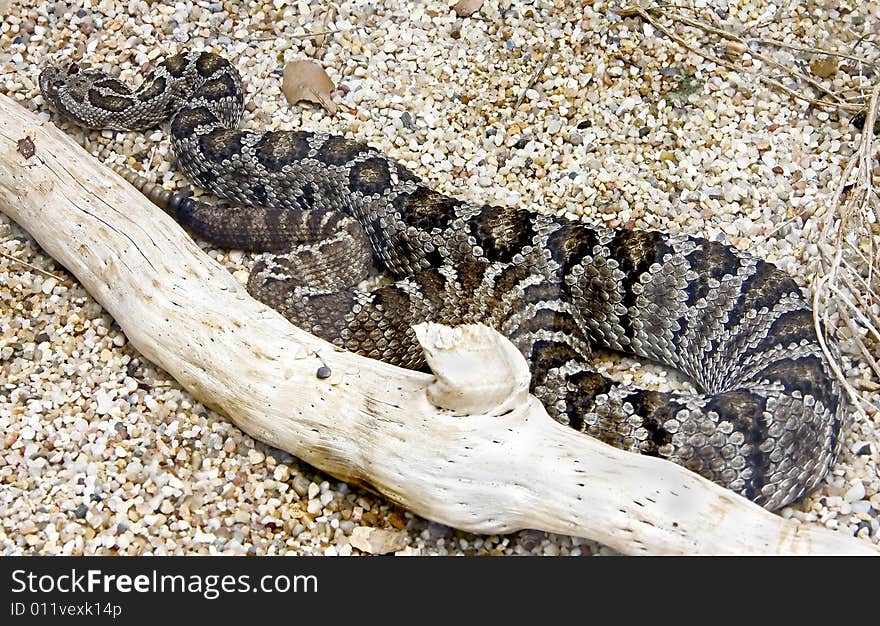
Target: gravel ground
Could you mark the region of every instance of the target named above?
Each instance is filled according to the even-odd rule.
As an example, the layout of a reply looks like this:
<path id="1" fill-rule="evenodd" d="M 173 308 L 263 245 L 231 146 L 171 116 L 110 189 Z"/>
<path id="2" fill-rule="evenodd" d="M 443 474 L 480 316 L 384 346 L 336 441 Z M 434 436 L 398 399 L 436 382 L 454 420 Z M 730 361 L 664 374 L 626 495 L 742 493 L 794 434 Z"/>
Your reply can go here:
<path id="1" fill-rule="evenodd" d="M 0 2 L 0 90 L 50 119 L 35 84 L 41 64 L 76 59 L 135 83 L 142 68 L 184 48 L 210 49 L 233 59 L 244 77 L 250 106 L 244 124 L 255 128 L 318 129 L 348 134 L 386 151 L 447 193 L 483 202 L 518 205 L 607 225 L 655 228 L 722 239 L 775 263 L 808 286 L 808 261 L 816 255 L 814 210 L 826 204 L 857 137 L 850 114 L 818 110 L 758 83 L 749 75 L 758 61 L 736 52 L 737 73 L 689 53 L 636 18 L 621 19 L 606 2 L 487 3 L 476 16 L 461 19 L 443 2 L 286 2 Z M 418 518 L 376 496 L 330 479 L 287 454 L 255 441 L 200 404 L 130 347 L 118 326 L 66 271 L 42 252 L 28 235 L 0 215 L 0 554 L 359 554 L 368 545 L 402 554 L 515 554 L 582 555 L 611 553 L 595 542 L 532 531 L 489 537 L 472 535 Z M 786 3 L 699 1 L 689 3 L 719 27 L 760 37 L 851 52 L 861 36 L 880 29 L 879 2 Z M 781 513 L 880 543 L 879 417 L 876 413 L 855 423 L 838 464 L 818 492 Z M 101 160 L 130 164 L 172 187 L 181 184 L 164 131 L 143 134 L 66 129 Z M 280 93 L 280 70 L 288 60 L 319 57 L 336 85 L 337 116 L 310 105 L 288 107 Z M 795 51 L 787 56 L 836 90 L 868 85 L 852 61 L 818 66 L 810 53 Z M 617 377 L 662 390 L 677 383 L 660 368 L 602 355 L 599 362 Z M 879 385 L 855 359 L 846 371 L 853 384 L 876 403 Z M 246 278 L 247 255 L 205 248 L 240 278 Z M 878 54 L 863 41 L 855 53 Z M 696 31 L 681 28 L 678 34 L 694 40 Z M 314 34 L 333 30 L 323 44 Z M 699 47 L 716 52 L 705 38 Z"/>

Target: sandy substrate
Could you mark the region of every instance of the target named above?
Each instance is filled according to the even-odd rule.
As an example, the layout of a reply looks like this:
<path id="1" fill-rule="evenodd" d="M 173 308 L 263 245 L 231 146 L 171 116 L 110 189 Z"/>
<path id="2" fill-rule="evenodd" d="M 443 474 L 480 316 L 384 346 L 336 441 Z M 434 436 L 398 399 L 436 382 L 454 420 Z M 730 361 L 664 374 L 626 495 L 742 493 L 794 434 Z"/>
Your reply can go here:
<path id="1" fill-rule="evenodd" d="M 781 266 L 807 288 L 817 235 L 816 210 L 827 204 L 857 136 L 850 113 L 817 109 L 761 84 L 749 75 L 756 62 L 744 54 L 737 74 L 686 51 L 636 18 L 621 19 L 611 3 L 589 2 L 487 3 L 475 17 L 459 19 L 444 2 L 338 2 L 284 2 L 33 2 L 0 2 L 0 90 L 51 119 L 35 84 L 43 63 L 81 61 L 136 85 L 142 66 L 155 66 L 164 56 L 189 48 L 212 50 L 233 59 L 244 78 L 250 106 L 243 125 L 254 128 L 327 130 L 366 141 L 399 160 L 446 193 L 481 202 L 520 205 L 605 225 L 655 228 L 723 240 Z M 255 441 L 198 402 L 133 350 L 116 324 L 67 272 L 39 250 L 30 237 L 0 213 L 0 554 L 358 554 L 366 536 L 400 554 L 596 554 L 610 551 L 590 541 L 527 530 L 510 536 L 476 536 L 426 521 L 357 488 L 333 481 L 287 454 Z M 821 489 L 781 514 L 822 525 L 880 543 L 880 479 L 877 474 L 880 415 L 858 418 L 847 438 L 842 456 Z M 880 3 L 871 2 L 833 9 L 778 9 L 778 4 L 756 2 L 693 4 L 722 28 L 767 39 L 827 47 L 877 60 L 877 48 L 851 46 L 880 27 Z M 165 133 L 87 132 L 63 125 L 100 160 L 129 164 L 171 188 L 182 185 Z M 336 116 L 310 105 L 288 107 L 280 93 L 280 70 L 289 60 L 320 57 L 335 85 Z M 599 364 L 621 379 L 661 390 L 678 383 L 663 368 L 602 356 Z M 880 79 L 844 59 L 834 68 L 815 66 L 827 86 L 857 91 Z M 851 360 L 846 375 L 867 399 L 877 402 L 878 383 L 858 360 Z M 242 281 L 251 258 L 237 251 L 208 250 Z M 787 57 L 807 68 L 816 60 L 809 52 L 796 52 Z M 685 29 L 678 34 L 695 40 L 696 31 Z M 843 354 L 856 354 L 846 341 Z"/>

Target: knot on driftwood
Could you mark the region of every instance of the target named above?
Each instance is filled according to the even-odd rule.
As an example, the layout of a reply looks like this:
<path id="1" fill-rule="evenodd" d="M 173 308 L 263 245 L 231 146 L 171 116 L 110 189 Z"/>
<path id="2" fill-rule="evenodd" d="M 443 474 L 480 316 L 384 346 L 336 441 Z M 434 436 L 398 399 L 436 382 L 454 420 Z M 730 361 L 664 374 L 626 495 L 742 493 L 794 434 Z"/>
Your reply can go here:
<path id="1" fill-rule="evenodd" d="M 424 323 L 413 326 L 417 339 L 421 345 L 427 362 L 435 376 L 435 381 L 426 388 L 427 399 L 437 407 L 449 410 L 458 415 L 475 415 L 480 414 L 503 415 L 528 404 L 530 373 L 526 360 L 510 341 L 493 329 L 482 324 L 472 324 L 453 327 L 435 323 Z"/>

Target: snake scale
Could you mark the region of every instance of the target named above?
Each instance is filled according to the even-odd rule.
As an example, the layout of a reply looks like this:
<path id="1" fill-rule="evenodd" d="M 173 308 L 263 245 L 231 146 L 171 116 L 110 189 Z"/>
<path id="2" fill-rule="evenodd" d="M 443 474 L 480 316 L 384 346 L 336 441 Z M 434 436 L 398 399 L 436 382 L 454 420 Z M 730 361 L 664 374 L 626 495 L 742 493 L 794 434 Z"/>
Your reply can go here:
<path id="1" fill-rule="evenodd" d="M 141 131 L 170 119 L 171 142 L 180 166 L 190 180 L 227 201 L 216 206 L 194 200 L 187 189 L 172 193 L 144 183 L 150 196 L 195 234 L 219 246 L 261 252 L 249 276 L 248 291 L 298 325 L 343 348 L 413 369 L 424 364 L 411 325 L 428 320 L 452 325 L 481 321 L 504 333 L 528 360 L 533 375 L 531 389 L 554 419 L 618 447 L 672 460 L 773 510 L 800 498 L 821 480 L 840 450 L 849 407 L 823 356 L 807 301 L 791 278 L 771 264 L 720 243 L 697 237 L 649 231 L 595 227 L 522 209 L 479 206 L 438 193 L 405 167 L 369 146 L 340 136 L 308 131 L 264 132 L 238 129 L 244 101 L 240 75 L 229 61 L 215 54 L 193 51 L 165 58 L 135 90 L 110 76 L 74 66 L 44 68 L 38 81 L 46 103 L 82 127 Z M 662 363 L 690 377 L 699 393 L 655 392 L 614 382 L 595 371 L 590 351 L 598 346 Z M 358 285 L 374 270 L 388 279 L 369 288 Z"/>

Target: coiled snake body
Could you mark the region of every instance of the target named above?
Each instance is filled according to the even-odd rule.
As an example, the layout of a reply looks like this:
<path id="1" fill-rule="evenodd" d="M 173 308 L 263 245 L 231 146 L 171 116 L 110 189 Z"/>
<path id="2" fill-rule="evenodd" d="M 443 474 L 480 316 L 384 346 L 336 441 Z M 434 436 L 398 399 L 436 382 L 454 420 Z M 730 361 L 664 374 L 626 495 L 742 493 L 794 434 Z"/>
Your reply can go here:
<path id="1" fill-rule="evenodd" d="M 172 144 L 180 165 L 191 180 L 233 204 L 217 207 L 193 200 L 185 193 L 161 194 L 160 203 L 194 233 L 219 246 L 264 252 L 252 270 L 247 290 L 298 325 L 347 349 L 411 368 L 423 363 L 411 326 L 425 320 L 456 324 L 479 321 L 493 326 L 509 337 L 531 363 L 532 390 L 555 419 L 618 447 L 673 460 L 773 510 L 795 500 L 817 485 L 840 450 L 847 404 L 820 351 L 810 309 L 796 283 L 772 265 L 723 244 L 700 238 L 649 231 L 598 228 L 525 210 L 474 205 L 437 193 L 410 171 L 375 149 L 343 137 L 308 131 L 264 132 L 237 129 L 244 99 L 240 77 L 229 61 L 209 53 L 191 52 L 166 58 L 135 91 L 114 78 L 76 68 L 45 67 L 39 78 L 44 100 L 78 124 L 91 128 L 146 129 L 170 118 Z M 689 375 L 701 393 L 654 392 L 616 383 L 594 371 L 590 347 L 608 348 L 660 362 Z M 391 279 L 369 290 L 356 287 L 375 266 Z"/>

